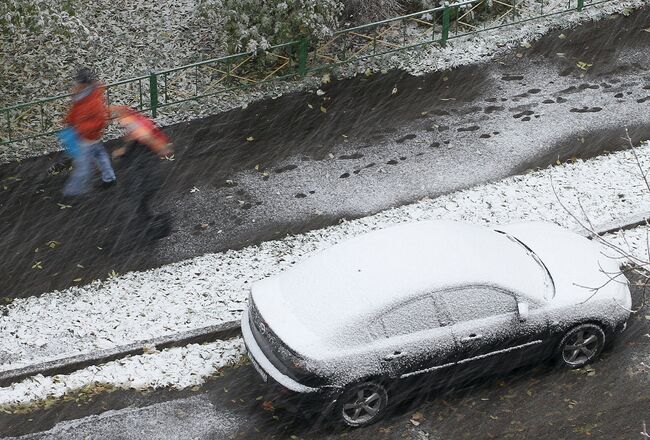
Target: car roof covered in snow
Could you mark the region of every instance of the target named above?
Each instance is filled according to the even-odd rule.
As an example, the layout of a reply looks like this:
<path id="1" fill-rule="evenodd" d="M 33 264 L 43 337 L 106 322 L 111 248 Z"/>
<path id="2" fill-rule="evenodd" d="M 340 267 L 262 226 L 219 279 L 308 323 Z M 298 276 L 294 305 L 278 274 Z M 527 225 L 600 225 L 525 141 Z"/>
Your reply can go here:
<path id="1" fill-rule="evenodd" d="M 526 252 L 524 248 L 500 233 L 484 227 L 449 221 L 425 221 L 405 224 L 371 232 L 333 246 L 313 256 L 282 273 L 256 283 L 252 289 L 253 299 L 263 317 L 281 339 L 292 348 L 299 351 L 311 343 L 321 344 L 344 329 L 352 330 L 355 325 L 369 326 L 368 317 L 426 293 L 443 289 L 473 285 L 490 285 L 535 299 L 544 299 L 544 270 Z"/>

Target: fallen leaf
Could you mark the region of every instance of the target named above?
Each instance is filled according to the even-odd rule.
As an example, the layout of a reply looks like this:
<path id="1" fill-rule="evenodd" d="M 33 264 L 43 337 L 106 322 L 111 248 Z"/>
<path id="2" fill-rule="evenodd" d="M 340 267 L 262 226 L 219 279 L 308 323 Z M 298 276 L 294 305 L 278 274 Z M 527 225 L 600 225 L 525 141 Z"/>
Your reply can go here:
<path id="1" fill-rule="evenodd" d="M 580 62 L 576 63 L 577 67 L 583 70 L 587 70 L 594 65 L 582 61 L 578 61 Z"/>
<path id="2" fill-rule="evenodd" d="M 311 109 L 315 108 L 312 106 L 314 105 L 309 104 L 308 103 L 308 107 Z"/>
<path id="3" fill-rule="evenodd" d="M 322 78 L 322 82 L 323 84 L 327 84 L 331 82 L 331 77 L 329 73 L 326 73 Z"/>
<path id="4" fill-rule="evenodd" d="M 57 204 L 61 210 L 66 209 L 72 208 L 72 205 L 63 204 L 61 203 L 57 203 Z"/>
<path id="5" fill-rule="evenodd" d="M 254 141 L 254 137 L 252 136 L 250 136 L 245 139 L 249 142 L 250 142 Z"/>
<path id="6" fill-rule="evenodd" d="M 398 93 L 398 90 L 396 86 L 392 89 L 392 95 L 394 95 Z"/>
<path id="7" fill-rule="evenodd" d="M 530 48 L 532 47 L 531 44 L 526 41 L 522 41 L 520 44 L 520 46 L 526 48 Z"/>
<path id="8" fill-rule="evenodd" d="M 563 40 L 567 38 L 565 34 L 563 34 L 563 33 L 559 35 L 558 38 Z"/>
<path id="9" fill-rule="evenodd" d="M 411 419 L 415 420 L 420 421 L 424 420 L 424 416 L 420 411 L 416 412 L 412 415 Z"/>
<path id="10" fill-rule="evenodd" d="M 82 278 L 77 278 L 73 279 L 73 282 L 78 282 L 82 281 Z"/>
<path id="11" fill-rule="evenodd" d="M 267 401 L 269 400 L 262 402 L 262 408 L 267 411 L 274 411 L 274 406 L 272 401 Z"/>
<path id="12" fill-rule="evenodd" d="M 322 113 L 327 113 L 327 109 L 323 106 L 322 107 L 321 105 L 320 110 Z"/>
<path id="13" fill-rule="evenodd" d="M 32 265 L 32 269 L 43 269 L 42 264 L 42 262 L 38 261 Z"/>
<path id="14" fill-rule="evenodd" d="M 52 241 L 48 241 L 46 244 L 49 248 L 54 249 L 60 245 L 61 243 L 57 241 L 51 240 Z"/>
<path id="15" fill-rule="evenodd" d="M 193 187 L 190 191 L 190 193 L 195 193 L 200 191 L 197 187 Z"/>

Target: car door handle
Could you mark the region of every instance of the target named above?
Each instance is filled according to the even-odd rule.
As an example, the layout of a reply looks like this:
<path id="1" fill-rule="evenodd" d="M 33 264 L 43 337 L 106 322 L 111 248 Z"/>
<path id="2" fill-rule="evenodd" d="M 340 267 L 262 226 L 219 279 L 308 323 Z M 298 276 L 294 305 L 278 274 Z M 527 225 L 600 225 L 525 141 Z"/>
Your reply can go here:
<path id="1" fill-rule="evenodd" d="M 473 333 L 465 337 L 461 338 L 461 342 L 469 342 L 477 340 L 482 339 L 482 335 L 480 334 L 475 334 Z"/>
<path id="2" fill-rule="evenodd" d="M 397 351 L 392 354 L 390 354 L 384 357 L 384 360 L 391 361 L 389 360 L 394 360 L 405 356 L 408 354 L 405 352 Z"/>

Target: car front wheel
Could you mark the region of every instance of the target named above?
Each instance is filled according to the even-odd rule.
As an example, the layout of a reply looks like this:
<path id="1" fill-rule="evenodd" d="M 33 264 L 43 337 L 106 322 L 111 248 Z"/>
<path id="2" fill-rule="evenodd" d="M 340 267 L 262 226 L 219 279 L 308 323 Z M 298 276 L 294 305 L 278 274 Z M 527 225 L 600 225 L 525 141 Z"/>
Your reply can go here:
<path id="1" fill-rule="evenodd" d="M 352 427 L 360 427 L 369 425 L 377 421 L 382 418 L 386 410 L 388 402 L 388 395 L 386 390 L 383 385 L 375 382 L 365 382 L 350 386 L 342 395 L 337 406 L 337 417 L 346 425 Z"/>
<path id="2" fill-rule="evenodd" d="M 558 358 L 562 365 L 569 368 L 579 368 L 588 364 L 597 358 L 600 354 L 605 344 L 605 334 L 602 328 L 595 324 L 588 323 L 577 326 L 570 330 L 563 338 L 558 348 Z"/>

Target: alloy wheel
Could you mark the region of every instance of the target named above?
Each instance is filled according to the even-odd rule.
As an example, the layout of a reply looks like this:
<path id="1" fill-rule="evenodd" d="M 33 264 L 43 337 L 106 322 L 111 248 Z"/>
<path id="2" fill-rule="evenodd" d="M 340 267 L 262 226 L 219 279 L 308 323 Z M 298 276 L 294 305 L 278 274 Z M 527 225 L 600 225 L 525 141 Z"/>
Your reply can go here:
<path id="1" fill-rule="evenodd" d="M 585 365 L 595 359 L 602 349 L 604 340 L 604 332 L 596 325 L 587 324 L 575 328 L 565 336 L 561 349 L 562 359 L 567 366 L 574 367 L 580 367 Z"/>
<path id="2" fill-rule="evenodd" d="M 387 394 L 384 388 L 379 384 L 368 382 L 368 383 L 357 385 L 346 392 L 341 407 L 341 415 L 343 420 L 347 425 L 356 427 L 366 425 L 372 423 L 380 418 L 383 413 L 387 403 Z"/>

